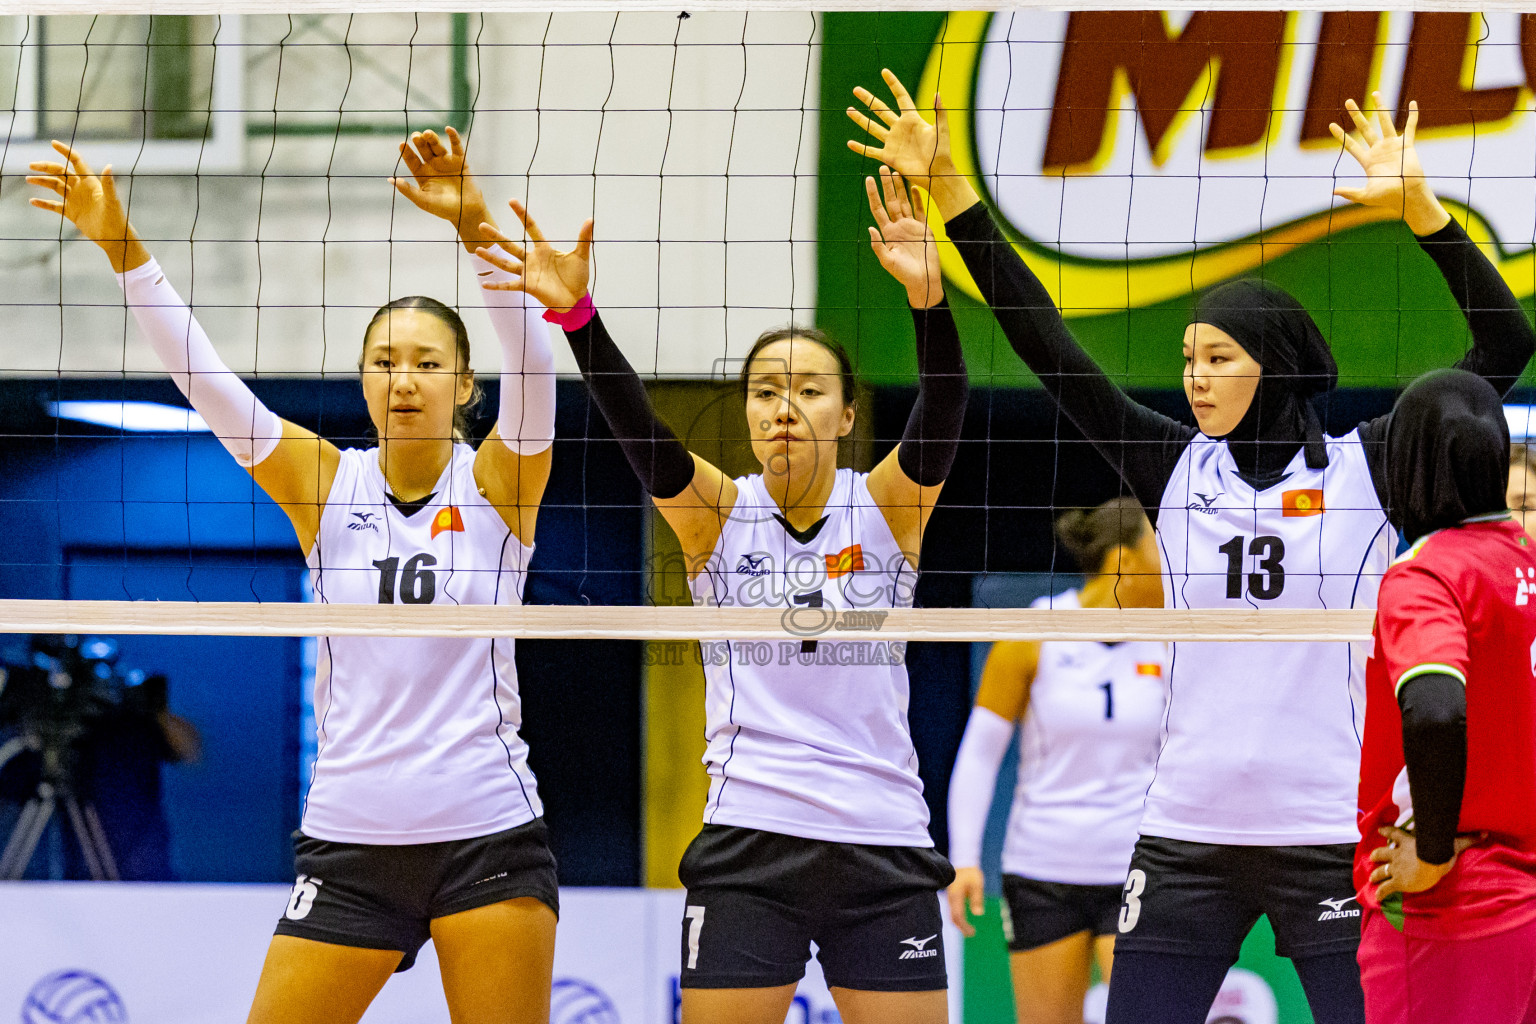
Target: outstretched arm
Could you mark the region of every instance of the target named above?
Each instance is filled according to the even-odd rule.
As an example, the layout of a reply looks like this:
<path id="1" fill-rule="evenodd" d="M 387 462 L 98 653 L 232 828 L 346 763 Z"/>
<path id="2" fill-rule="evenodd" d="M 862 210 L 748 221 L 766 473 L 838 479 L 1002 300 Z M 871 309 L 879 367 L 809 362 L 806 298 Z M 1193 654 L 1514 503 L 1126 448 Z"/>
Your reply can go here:
<path id="1" fill-rule="evenodd" d="M 1334 136 L 1359 164 L 1367 180 L 1363 186 L 1338 188 L 1334 194 L 1360 204 L 1386 210 L 1404 221 L 1440 271 L 1467 320 L 1472 336 L 1472 349 L 1455 365 L 1484 377 L 1504 395 L 1514 387 L 1536 349 L 1536 331 L 1498 271 L 1444 208 L 1430 187 L 1416 152 L 1415 137 L 1419 114 L 1416 102 L 1410 102 L 1408 119 L 1402 134 L 1397 132 L 1378 92 L 1372 94 L 1375 109 L 1368 118 L 1352 100 L 1345 103 L 1354 129 L 1347 133 L 1337 124 L 1329 125 Z M 1390 414 L 1366 423 L 1361 431 L 1379 494 L 1385 500 L 1386 491 L 1381 447 Z"/>
<path id="2" fill-rule="evenodd" d="M 31 205 L 64 216 L 106 252 L 141 331 L 183 394 L 233 456 L 288 515 L 306 555 L 312 547 L 319 528 L 320 515 L 340 460 L 337 448 L 305 429 L 278 418 L 252 393 L 247 385 L 222 362 L 204 331 L 134 231 L 119 200 L 110 166 L 97 176 L 77 153 L 61 142 L 52 143 L 66 162 L 33 162 L 28 182 L 54 192 L 59 199 L 32 198 Z"/>
<path id="3" fill-rule="evenodd" d="M 481 225 L 487 236 L 501 243 L 501 252 L 484 246 L 477 251 L 487 262 L 510 275 L 507 280 L 483 284 L 487 290 L 525 291 L 552 310 L 549 318 L 562 327 L 592 397 L 631 466 L 678 538 L 690 563 L 690 575 L 695 575 L 719 538 L 724 519 L 735 505 L 736 487 L 718 468 L 689 452 L 670 429 L 657 418 L 641 380 L 608 333 L 588 294 L 593 223 L 589 219 L 582 227 L 574 249 L 564 252 L 553 249 L 522 204 L 515 200 L 510 205 L 523 226 L 527 244 L 514 242 L 489 224 Z"/>
<path id="4" fill-rule="evenodd" d="M 876 225 L 869 229 L 872 247 L 883 268 L 905 287 L 914 322 L 919 376 L 918 393 L 899 445 L 872 470 L 867 481 L 870 494 L 880 508 L 899 546 L 915 564 L 925 528 L 957 454 L 968 394 L 968 376 L 957 331 L 944 294 L 937 245 L 927 223 L 925 200 L 920 192 L 909 193 L 900 175 L 882 166 L 880 188 L 871 177 L 866 179 L 866 193 Z"/>
<path id="5" fill-rule="evenodd" d="M 472 259 L 482 287 L 482 294 L 502 351 L 497 425 L 476 454 L 475 476 L 486 497 L 524 544 L 532 544 L 538 510 L 550 473 L 556 402 L 554 358 L 549 325 L 543 321 L 544 307 L 524 291 L 491 290 L 483 287 L 488 282 L 513 280 L 513 276 L 478 257 L 476 249 L 495 242 L 482 232 L 482 224 L 495 227 L 484 198 L 467 165 L 465 145 L 455 128 L 445 128 L 446 142 L 433 131 L 415 133 L 400 148 L 401 159 L 411 176 L 389 179 L 399 192 L 419 208 L 452 224 Z"/>
<path id="6" fill-rule="evenodd" d="M 1006 240 L 951 159 L 947 115 L 939 98 L 935 97 L 935 123 L 930 125 L 916 108 L 902 84 L 888 70 L 883 74 L 898 104 L 895 111 L 864 88 L 854 93 L 876 115 L 873 119 L 849 107 L 849 116 L 882 144 L 878 147 L 851 140 L 849 148 L 878 160 L 917 183 L 929 181 L 948 232 L 1014 350 L 1033 371 L 1070 420 L 1112 464 L 1153 517 L 1175 463 L 1195 431 L 1131 400 L 1097 365 L 1071 335 L 1048 292 Z"/>

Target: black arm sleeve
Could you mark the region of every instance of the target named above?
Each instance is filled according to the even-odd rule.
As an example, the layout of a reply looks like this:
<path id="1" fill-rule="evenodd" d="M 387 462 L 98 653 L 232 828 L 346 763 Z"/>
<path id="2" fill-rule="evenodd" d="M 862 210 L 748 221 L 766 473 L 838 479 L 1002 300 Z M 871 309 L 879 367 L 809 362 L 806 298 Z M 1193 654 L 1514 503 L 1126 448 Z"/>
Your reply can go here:
<path id="1" fill-rule="evenodd" d="M 947 230 L 1013 349 L 1033 372 L 1064 413 L 1112 465 L 1144 507 L 1154 516 L 1168 479 L 1195 430 L 1135 402 L 1109 378 L 1072 336 L 1049 294 L 997 228 L 984 204 L 978 203 L 946 224 Z"/>
<path id="2" fill-rule="evenodd" d="M 588 390 L 644 488 L 655 498 L 668 499 L 680 494 L 692 481 L 695 469 L 692 457 L 668 426 L 658 420 L 641 380 L 607 332 L 599 316 L 595 314 L 586 326 L 565 332 Z"/>
<path id="3" fill-rule="evenodd" d="M 1536 349 L 1536 333 L 1524 310 L 1494 266 L 1454 219 L 1436 233 L 1416 239 L 1421 248 L 1435 263 L 1467 321 L 1472 338 L 1472 347 L 1455 366 L 1486 378 L 1502 395 L 1514 388 Z M 1385 505 L 1384 447 L 1389 414 L 1363 424 L 1361 431 L 1379 496 Z"/>
<path id="4" fill-rule="evenodd" d="M 1462 805 L 1467 763 L 1466 701 L 1464 685 L 1457 678 L 1440 672 L 1412 677 L 1397 694 L 1402 717 L 1404 754 L 1412 803 L 1418 859 L 1430 864 L 1443 864 L 1451 860 Z"/>
<path id="5" fill-rule="evenodd" d="M 957 453 L 966 408 L 969 383 L 958 332 L 946 299 L 931 308 L 912 309 L 916 337 L 916 348 L 919 376 L 919 390 L 897 451 L 898 464 L 909 479 L 924 487 L 938 486 L 947 478 Z"/>

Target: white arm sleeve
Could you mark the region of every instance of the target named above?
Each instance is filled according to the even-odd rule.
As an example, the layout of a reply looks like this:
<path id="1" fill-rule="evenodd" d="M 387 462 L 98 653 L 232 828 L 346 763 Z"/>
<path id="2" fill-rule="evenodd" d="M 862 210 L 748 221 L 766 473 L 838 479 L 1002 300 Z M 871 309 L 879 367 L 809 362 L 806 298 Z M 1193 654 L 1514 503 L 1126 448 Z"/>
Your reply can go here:
<path id="1" fill-rule="evenodd" d="M 982 842 L 996 785 L 998 771 L 1014 734 L 1014 725 L 988 709 L 977 705 L 972 709 L 952 771 L 948 796 L 949 858 L 954 867 L 980 867 Z"/>
<path id="2" fill-rule="evenodd" d="M 153 258 L 148 263 L 116 276 L 140 330 L 182 393 L 236 460 L 247 469 L 260 463 L 274 451 L 282 437 L 282 421 L 258 400 L 247 385 L 221 361 L 204 331 Z"/>
<path id="3" fill-rule="evenodd" d="M 533 455 L 550 448 L 554 437 L 556 398 L 554 355 L 549 323 L 543 320 L 544 307 L 521 291 L 482 290 L 482 295 L 502 349 L 498 427 L 501 440 L 518 455 Z M 471 259 L 480 282 L 515 280 L 515 276 L 472 254 Z"/>

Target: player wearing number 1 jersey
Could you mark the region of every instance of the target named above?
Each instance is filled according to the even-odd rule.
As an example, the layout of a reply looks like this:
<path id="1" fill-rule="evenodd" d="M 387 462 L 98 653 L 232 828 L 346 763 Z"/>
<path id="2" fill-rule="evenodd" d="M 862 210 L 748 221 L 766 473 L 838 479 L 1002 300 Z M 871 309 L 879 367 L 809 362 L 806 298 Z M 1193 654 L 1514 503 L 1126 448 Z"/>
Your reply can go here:
<path id="1" fill-rule="evenodd" d="M 298 879 L 268 952 L 249 1018 L 252 1024 L 353 1024 L 394 971 L 407 969 L 428 937 L 433 938 L 453 1019 L 543 1023 L 548 1019 L 558 894 L 553 861 L 523 743 L 512 644 L 506 640 L 320 637 L 315 699 L 319 751 L 295 848 Z M 378 447 L 346 451 L 271 412 L 229 368 L 126 220 L 108 168 L 98 178 L 68 146 L 54 144 L 67 163 L 34 163 L 32 181 L 60 197 L 32 202 L 67 217 L 107 252 L 143 335 L 220 441 L 289 516 L 309 564 L 316 601 L 335 604 L 517 604 L 533 541 L 537 511 L 549 472 L 554 419 L 553 353 L 540 308 L 506 292 L 485 292 L 504 355 L 498 426 L 477 450 L 462 442 L 467 406 L 476 399 L 467 331 L 451 307 L 417 296 L 380 308 L 365 329 L 359 369 Z M 394 182 L 407 199 L 452 223 L 473 253 L 489 214 L 465 168 L 462 140 L 449 128 L 446 142 L 428 131 L 400 147 L 411 178 Z M 478 271 L 493 281 L 503 276 L 482 262 Z"/>
<path id="2" fill-rule="evenodd" d="M 688 892 L 680 940 L 684 1024 L 784 1020 L 814 945 L 841 1016 L 851 1024 L 941 1024 L 947 1013 L 945 960 L 937 892 L 953 878 L 948 862 L 934 850 L 906 714 L 908 693 L 903 644 L 881 641 L 878 632 L 828 631 L 832 614 L 840 626 L 878 621 L 883 609 L 910 605 L 923 532 L 956 453 L 968 386 L 958 336 L 944 298 L 936 248 L 920 199 L 911 201 L 901 180 L 883 172 L 883 198 L 868 179 L 872 245 L 883 266 L 905 286 L 916 330 L 920 391 L 899 446 L 866 474 L 837 467 L 838 439 L 851 432 L 856 413 L 849 357 L 821 333 L 794 329 L 767 332 L 746 356 L 741 385 L 753 452 L 763 471 L 732 479 L 685 447 L 655 416 L 640 379 L 616 346 L 587 295 L 591 221 L 571 253 L 556 253 L 525 216 L 530 245 L 505 244 L 512 256 L 495 260 L 560 317 L 586 384 L 627 458 L 682 545 L 696 603 L 777 608 L 804 639 L 714 645 L 706 661 L 707 767 L 712 779 L 703 828 L 678 868 Z"/>
<path id="3" fill-rule="evenodd" d="M 930 188 L 949 235 L 1009 341 L 1076 427 L 1118 471 L 1158 528 L 1168 608 L 1371 608 L 1395 541 L 1383 509 L 1387 498 L 1382 449 L 1389 418 L 1374 419 L 1339 437 L 1326 437 L 1311 400 L 1335 387 L 1338 372 L 1326 341 L 1301 303 L 1268 281 L 1233 281 L 1200 295 L 1183 338 L 1184 384 L 1197 429 L 1133 402 L 1073 339 L 1049 292 L 1004 236 L 952 159 L 942 105 L 930 126 L 893 75 L 886 74 L 900 111 L 862 89 L 855 92 L 873 116 L 848 110 L 877 144 L 849 144 Z M 1364 660 L 1347 644 L 1176 644 L 1171 651 L 1167 727 L 1127 883 L 1107 1018 L 1110 1024 L 1200 1024 L 1257 917 L 1269 916 L 1279 953 L 1292 959 L 1318 1024 L 1358 1023 L 1365 1013 L 1355 955 L 1360 928 L 1351 875 Z M 1375 95 L 1372 119 L 1347 102 L 1353 133 L 1333 125 L 1334 135 L 1367 175 L 1364 187 L 1339 189 L 1339 195 L 1403 218 L 1443 277 L 1471 329 L 1473 347 L 1459 363 L 1507 393 L 1536 349 L 1536 334 L 1501 276 L 1434 197 L 1415 151 L 1416 103 L 1401 135 Z"/>
<path id="4" fill-rule="evenodd" d="M 1159 744 L 1166 701 L 1166 646 L 1159 642 L 1094 643 L 1010 641 L 992 645 L 951 777 L 949 797 L 950 855 L 957 875 L 948 892 L 952 920 L 967 936 L 975 932 L 966 914 L 983 912 L 982 840 L 1001 762 L 1016 732 L 1019 740 L 1018 778 L 1001 853 L 1004 935 L 1009 947 L 1017 1019 L 1022 1024 L 1081 1023 L 1092 963 L 1109 980 L 1123 886 Z M 1121 497 L 1090 510 L 1070 510 L 1057 518 L 1056 535 L 1089 577 L 1081 589 L 1040 598 L 1035 607 L 1072 608 L 1161 607 L 1163 598 L 1155 534 L 1135 498 Z"/>

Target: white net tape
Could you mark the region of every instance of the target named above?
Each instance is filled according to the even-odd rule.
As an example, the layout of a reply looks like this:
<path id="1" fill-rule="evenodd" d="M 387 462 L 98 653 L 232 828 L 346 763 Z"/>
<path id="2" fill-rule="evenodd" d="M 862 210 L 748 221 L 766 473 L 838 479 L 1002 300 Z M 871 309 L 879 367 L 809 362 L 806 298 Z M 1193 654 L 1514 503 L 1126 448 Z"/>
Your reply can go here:
<path id="1" fill-rule="evenodd" d="M 1358 641 L 1371 637 L 1372 609 L 1336 610 L 993 609 L 973 608 L 875 609 L 862 610 L 683 607 L 546 606 L 435 606 L 272 603 L 4 600 L 0 602 L 0 632 L 280 636 L 516 637 L 523 638 L 745 641 L 876 639 L 883 641 L 1136 641 L 1213 642 L 1268 641 Z"/>

